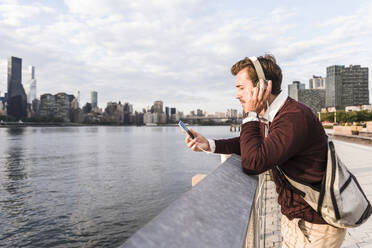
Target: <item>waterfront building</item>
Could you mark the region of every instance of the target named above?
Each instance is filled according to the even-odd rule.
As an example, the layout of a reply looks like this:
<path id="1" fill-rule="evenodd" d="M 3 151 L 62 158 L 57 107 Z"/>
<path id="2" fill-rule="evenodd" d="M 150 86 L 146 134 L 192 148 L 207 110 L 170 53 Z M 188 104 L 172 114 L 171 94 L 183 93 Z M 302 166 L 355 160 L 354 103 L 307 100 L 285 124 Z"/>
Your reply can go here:
<path id="1" fill-rule="evenodd" d="M 325 84 L 326 78 L 320 77 L 322 76 L 317 76 L 313 75 L 313 78 L 309 79 L 309 89 L 325 89 Z"/>
<path id="2" fill-rule="evenodd" d="M 39 100 L 36 98 L 32 101 L 31 106 L 31 110 L 33 114 L 35 114 L 39 113 L 40 105 L 40 100 Z"/>
<path id="3" fill-rule="evenodd" d="M 167 120 L 169 119 L 170 115 L 170 111 L 169 107 L 165 107 L 165 112 Z"/>
<path id="4" fill-rule="evenodd" d="M 153 123 L 160 124 L 165 124 L 166 122 L 166 117 L 165 113 L 158 113 L 156 112 L 152 114 L 153 116 Z"/>
<path id="5" fill-rule="evenodd" d="M 372 105 L 362 105 L 362 110 L 365 110 L 372 111 Z"/>
<path id="6" fill-rule="evenodd" d="M 177 111 L 176 117 L 176 121 L 179 121 L 182 117 L 183 119 L 184 115 L 183 112 Z"/>
<path id="7" fill-rule="evenodd" d="M 70 118 L 71 122 L 78 123 L 83 123 L 84 121 L 84 115 L 83 111 L 79 108 L 75 109 L 71 109 L 70 114 Z M 76 101 L 77 103 L 77 98 Z"/>
<path id="8" fill-rule="evenodd" d="M 55 99 L 54 95 L 48 93 L 40 96 L 40 103 L 39 112 L 40 116 L 50 118 L 54 118 L 55 106 Z"/>
<path id="9" fill-rule="evenodd" d="M 224 112 L 215 112 L 215 115 L 213 115 L 217 118 L 225 118 L 226 116 Z"/>
<path id="10" fill-rule="evenodd" d="M 83 113 L 87 113 L 86 114 L 91 112 L 92 111 L 92 107 L 90 103 L 87 102 L 82 108 Z"/>
<path id="11" fill-rule="evenodd" d="M 346 112 L 353 111 L 361 111 L 362 109 L 362 107 L 360 106 L 346 106 L 345 109 Z"/>
<path id="12" fill-rule="evenodd" d="M 132 105 L 128 103 L 124 103 L 123 109 L 124 113 L 124 121 L 123 119 L 124 124 L 129 124 L 133 123 L 134 119 L 133 112 L 133 105 Z"/>
<path id="13" fill-rule="evenodd" d="M 144 125 L 144 121 L 143 116 L 144 114 L 140 112 L 135 111 L 134 116 L 134 123 L 138 126 Z"/>
<path id="14" fill-rule="evenodd" d="M 71 105 L 72 101 L 75 99 L 75 95 L 73 94 L 67 94 L 70 105 Z"/>
<path id="15" fill-rule="evenodd" d="M 164 124 L 167 122 L 166 115 L 165 113 L 160 113 L 156 112 L 152 113 L 151 112 L 147 112 L 143 114 L 143 122 L 145 125 L 149 125 Z"/>
<path id="16" fill-rule="evenodd" d="M 292 98 L 297 101 L 298 101 L 298 91 L 301 89 L 305 89 L 305 84 L 300 83 L 300 81 L 293 81 L 291 85 L 290 83 L 288 86 L 288 96 Z"/>
<path id="17" fill-rule="evenodd" d="M 79 103 L 77 98 L 73 99 L 73 101 L 71 103 L 71 109 L 79 109 Z"/>
<path id="18" fill-rule="evenodd" d="M 92 108 L 96 108 L 98 105 L 98 95 L 97 91 L 92 91 L 91 94 L 91 102 Z"/>
<path id="19" fill-rule="evenodd" d="M 153 118 L 153 116 L 151 112 L 147 112 L 143 114 L 143 121 L 145 125 L 153 124 L 154 123 Z"/>
<path id="20" fill-rule="evenodd" d="M 235 109 L 227 109 L 226 113 L 226 117 L 229 118 L 238 118 L 238 111 Z"/>
<path id="21" fill-rule="evenodd" d="M 170 112 L 171 115 L 176 114 L 176 108 L 172 108 L 171 107 Z"/>
<path id="22" fill-rule="evenodd" d="M 0 116 L 6 116 L 6 107 L 4 102 L 2 101 L 0 101 Z"/>
<path id="23" fill-rule="evenodd" d="M 32 101 L 37 98 L 37 94 L 36 87 L 37 87 L 36 85 L 37 81 L 35 77 L 35 67 L 33 66 L 29 66 L 29 76 L 30 76 L 28 81 L 27 90 L 27 102 L 30 104 L 32 104 Z"/>
<path id="24" fill-rule="evenodd" d="M 173 122 L 175 121 L 179 121 L 180 117 L 179 119 L 179 115 L 177 115 L 177 113 L 176 108 L 170 108 L 169 111 L 169 117 L 167 119 Z"/>
<path id="25" fill-rule="evenodd" d="M 203 111 L 201 109 L 197 109 L 197 116 L 202 117 L 200 116 L 204 116 Z"/>
<path id="26" fill-rule="evenodd" d="M 79 104 L 80 104 L 80 91 L 78 90 L 75 94 L 75 98 L 76 98 Z"/>
<path id="27" fill-rule="evenodd" d="M 55 110 L 54 117 L 58 119 L 62 120 L 65 122 L 69 122 L 70 120 L 70 99 L 68 94 L 64 93 L 59 93 L 55 95 Z"/>
<path id="28" fill-rule="evenodd" d="M 326 93 L 325 89 L 300 89 L 298 92 L 298 101 L 305 104 L 306 105 L 311 108 L 311 110 L 315 113 L 317 113 L 321 111 L 321 109 L 325 107 L 325 103 Z"/>
<path id="29" fill-rule="evenodd" d="M 0 97 L 0 102 L 1 106 L 0 109 L 1 115 L 6 115 L 6 97 L 4 96 L 5 97 Z"/>
<path id="30" fill-rule="evenodd" d="M 159 100 L 160 101 L 155 101 L 153 105 L 153 112 L 156 113 L 163 113 L 163 102 Z"/>
<path id="31" fill-rule="evenodd" d="M 305 84 L 302 84 L 298 81 L 293 81 L 292 85 L 288 85 L 288 88 L 289 96 L 294 99 L 306 105 L 311 108 L 314 113 L 320 112 L 323 107 L 324 109 L 325 105 L 326 93 L 325 89 L 319 89 L 321 88 L 315 89 L 305 89 Z"/>
<path id="32" fill-rule="evenodd" d="M 326 87 L 326 107 L 336 107 L 336 109 L 343 109 L 347 106 L 364 105 L 370 104 L 369 103 L 368 72 L 368 68 L 357 65 L 346 67 L 343 65 L 335 65 L 327 67 Z"/>
<path id="33" fill-rule="evenodd" d="M 15 57 L 8 57 L 8 68 L 7 103 L 7 114 L 16 118 L 19 119 L 27 117 L 27 97 L 24 88 L 22 84 L 22 59 Z"/>
<path id="34" fill-rule="evenodd" d="M 105 121 L 113 123 L 123 123 L 124 121 L 124 104 L 123 106 L 119 100 L 119 103 L 113 102 L 108 102 L 104 112 L 104 117 Z"/>
<path id="35" fill-rule="evenodd" d="M 129 113 L 133 114 L 134 113 L 134 109 L 132 104 L 129 104 Z"/>

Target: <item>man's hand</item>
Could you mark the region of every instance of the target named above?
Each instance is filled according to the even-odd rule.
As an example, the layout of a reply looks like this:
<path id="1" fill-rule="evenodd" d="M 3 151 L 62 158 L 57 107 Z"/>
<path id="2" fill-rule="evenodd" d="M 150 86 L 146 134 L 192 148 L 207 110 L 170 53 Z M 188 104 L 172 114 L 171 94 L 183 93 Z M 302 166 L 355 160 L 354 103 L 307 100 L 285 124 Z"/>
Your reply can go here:
<path id="1" fill-rule="evenodd" d="M 261 78 L 260 83 L 260 88 L 256 87 L 253 88 L 249 93 L 249 100 L 246 102 L 241 105 L 243 105 L 243 109 L 245 113 L 250 112 L 254 112 L 259 113 L 267 107 L 266 103 L 270 95 L 272 88 L 272 84 L 271 80 L 268 81 L 268 85 L 266 91 L 264 88 L 264 82 Z"/>
<path id="2" fill-rule="evenodd" d="M 211 152 L 211 151 L 208 140 L 203 136 L 197 132 L 191 129 L 189 129 L 192 134 L 193 134 L 195 138 L 193 140 L 183 129 L 182 132 L 186 135 L 185 142 L 190 149 L 197 152 L 200 152 L 204 150 L 204 151 Z"/>

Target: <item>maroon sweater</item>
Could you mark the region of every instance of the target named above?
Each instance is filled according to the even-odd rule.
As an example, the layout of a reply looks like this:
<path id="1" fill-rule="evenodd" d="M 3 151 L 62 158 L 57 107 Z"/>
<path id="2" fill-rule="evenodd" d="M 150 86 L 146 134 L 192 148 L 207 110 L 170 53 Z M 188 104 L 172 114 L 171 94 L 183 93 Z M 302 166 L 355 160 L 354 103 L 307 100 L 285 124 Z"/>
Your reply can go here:
<path id="1" fill-rule="evenodd" d="M 289 188 L 285 183 L 281 183 L 279 172 L 275 167 L 278 166 L 290 177 L 295 179 L 312 185 L 319 188 L 325 171 L 327 159 L 327 151 L 326 134 L 320 122 L 310 109 L 306 106 L 288 97 L 284 104 L 278 112 L 270 126 L 268 136 L 264 137 L 265 124 L 255 121 L 248 122 L 242 125 L 240 137 L 229 139 L 215 141 L 216 145 L 215 153 L 229 154 L 234 153 L 242 156 L 242 168 L 248 174 L 259 174 L 272 168 L 274 180 L 278 194 L 278 202 L 281 206 L 281 212 L 290 219 L 296 218 L 300 218 L 312 223 L 321 224 L 326 224 L 316 211 L 315 211 L 305 202 L 301 196 Z"/>

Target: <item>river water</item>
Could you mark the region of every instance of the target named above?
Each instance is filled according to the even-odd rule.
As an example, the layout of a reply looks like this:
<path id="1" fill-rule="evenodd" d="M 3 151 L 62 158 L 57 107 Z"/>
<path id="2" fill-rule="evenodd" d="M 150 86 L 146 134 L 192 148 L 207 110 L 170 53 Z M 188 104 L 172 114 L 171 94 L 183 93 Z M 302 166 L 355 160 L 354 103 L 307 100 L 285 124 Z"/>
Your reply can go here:
<path id="1" fill-rule="evenodd" d="M 183 135 L 178 127 L 46 127 L 0 128 L 0 247 L 118 247 L 132 234 L 159 213 L 163 209 L 184 192 L 190 189 L 192 176 L 198 173 L 210 173 L 220 162 L 219 156 L 193 152 L 186 147 Z M 228 126 L 210 127 L 194 127 L 194 129 L 209 137 L 228 138 L 239 134 L 230 132 Z"/>

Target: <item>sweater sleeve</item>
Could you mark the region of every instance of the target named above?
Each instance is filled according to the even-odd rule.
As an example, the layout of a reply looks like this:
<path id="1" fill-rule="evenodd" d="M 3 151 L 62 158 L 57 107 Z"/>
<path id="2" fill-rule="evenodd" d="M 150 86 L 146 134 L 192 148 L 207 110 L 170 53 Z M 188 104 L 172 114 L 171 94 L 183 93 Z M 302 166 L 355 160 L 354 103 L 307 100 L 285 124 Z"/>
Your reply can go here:
<path id="1" fill-rule="evenodd" d="M 260 135 L 259 123 L 255 122 L 250 122 L 243 124 L 240 139 L 240 145 L 242 161 L 242 166 L 244 171 L 249 174 L 259 174 L 274 167 L 283 163 L 305 148 L 309 141 L 309 133 L 306 118 L 302 118 L 301 114 L 293 112 L 288 112 L 275 119 L 270 128 L 269 133 L 266 138 Z"/>
<path id="2" fill-rule="evenodd" d="M 240 148 L 240 137 L 235 137 L 237 138 L 225 139 L 215 140 L 215 153 L 224 154 L 233 154 L 241 155 Z"/>

